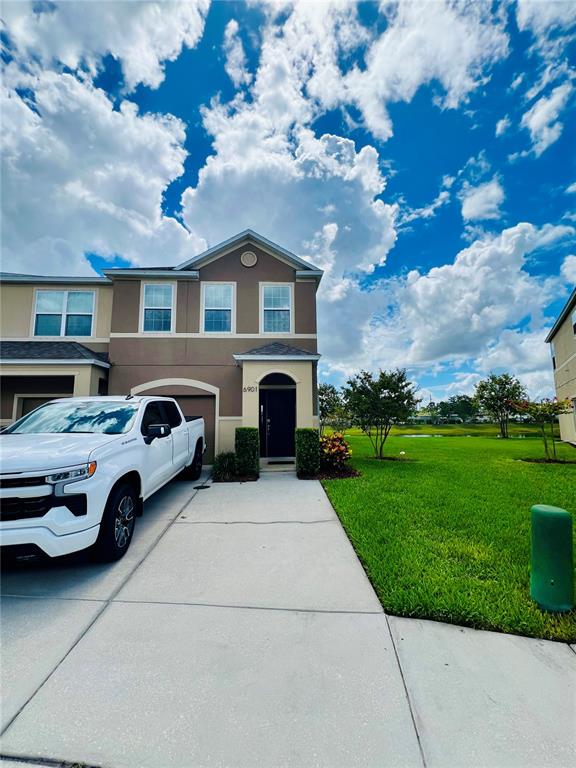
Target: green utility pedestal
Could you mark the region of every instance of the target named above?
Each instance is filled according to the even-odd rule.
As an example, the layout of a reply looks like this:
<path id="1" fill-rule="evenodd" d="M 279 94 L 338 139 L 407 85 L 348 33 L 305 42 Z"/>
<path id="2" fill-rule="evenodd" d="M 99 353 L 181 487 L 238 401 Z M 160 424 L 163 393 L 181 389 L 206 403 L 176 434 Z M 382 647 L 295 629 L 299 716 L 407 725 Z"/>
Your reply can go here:
<path id="1" fill-rule="evenodd" d="M 574 607 L 574 582 L 572 528 L 572 515 L 565 510 L 557 507 L 545 505 L 536 505 L 531 508 L 531 570 L 530 591 L 532 599 L 544 610 L 555 612 L 566 612 Z"/>

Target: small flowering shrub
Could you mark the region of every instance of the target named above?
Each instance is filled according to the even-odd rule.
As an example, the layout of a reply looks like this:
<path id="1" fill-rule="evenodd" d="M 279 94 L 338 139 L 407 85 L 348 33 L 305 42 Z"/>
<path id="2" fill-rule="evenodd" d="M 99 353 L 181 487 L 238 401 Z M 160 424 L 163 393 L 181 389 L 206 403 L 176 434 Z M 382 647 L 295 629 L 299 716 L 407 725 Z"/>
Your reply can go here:
<path id="1" fill-rule="evenodd" d="M 348 462 L 352 454 L 351 448 L 341 433 L 334 433 L 329 435 L 325 435 L 320 438 L 320 466 L 322 471 L 337 474 L 345 472 L 348 466 Z"/>

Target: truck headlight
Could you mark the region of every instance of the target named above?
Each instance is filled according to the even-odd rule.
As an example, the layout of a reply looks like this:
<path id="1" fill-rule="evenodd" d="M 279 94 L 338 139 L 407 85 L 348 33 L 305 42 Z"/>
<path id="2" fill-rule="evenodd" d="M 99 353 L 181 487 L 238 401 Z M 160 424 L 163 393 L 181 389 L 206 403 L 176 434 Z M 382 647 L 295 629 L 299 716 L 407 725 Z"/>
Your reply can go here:
<path id="1" fill-rule="evenodd" d="M 86 479 L 92 476 L 95 472 L 97 467 L 97 461 L 93 461 L 86 464 L 71 469 L 57 472 L 45 477 L 46 482 L 52 484 L 64 482 L 73 482 Z"/>

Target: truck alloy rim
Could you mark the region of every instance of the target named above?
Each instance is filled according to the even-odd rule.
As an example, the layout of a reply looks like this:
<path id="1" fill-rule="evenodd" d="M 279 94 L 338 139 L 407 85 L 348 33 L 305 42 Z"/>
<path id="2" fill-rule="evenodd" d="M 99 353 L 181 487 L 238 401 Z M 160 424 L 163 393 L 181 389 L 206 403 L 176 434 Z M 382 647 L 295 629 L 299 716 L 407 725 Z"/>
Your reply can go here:
<path id="1" fill-rule="evenodd" d="M 124 548 L 128 543 L 134 523 L 134 503 L 130 496 L 124 496 L 118 505 L 115 520 L 115 537 L 116 545 L 120 548 Z"/>

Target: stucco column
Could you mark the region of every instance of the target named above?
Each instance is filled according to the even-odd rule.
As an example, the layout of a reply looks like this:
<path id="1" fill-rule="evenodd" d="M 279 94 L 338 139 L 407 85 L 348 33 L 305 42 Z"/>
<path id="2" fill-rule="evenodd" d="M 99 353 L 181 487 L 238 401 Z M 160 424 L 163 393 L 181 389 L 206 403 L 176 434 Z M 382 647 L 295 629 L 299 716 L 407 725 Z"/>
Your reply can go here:
<path id="1" fill-rule="evenodd" d="M 259 388 L 258 384 L 259 376 L 259 367 L 257 363 L 245 362 L 243 366 L 242 385 L 242 426 L 259 428 Z"/>
<path id="2" fill-rule="evenodd" d="M 297 428 L 314 427 L 313 410 L 312 364 L 311 362 L 299 363 L 300 368 L 300 380 L 296 386 L 296 424 Z"/>
<path id="3" fill-rule="evenodd" d="M 92 365 L 84 365 L 77 369 L 74 374 L 74 381 L 73 396 L 77 397 L 88 396 L 91 394 L 91 379 Z"/>

